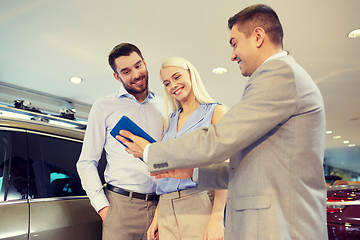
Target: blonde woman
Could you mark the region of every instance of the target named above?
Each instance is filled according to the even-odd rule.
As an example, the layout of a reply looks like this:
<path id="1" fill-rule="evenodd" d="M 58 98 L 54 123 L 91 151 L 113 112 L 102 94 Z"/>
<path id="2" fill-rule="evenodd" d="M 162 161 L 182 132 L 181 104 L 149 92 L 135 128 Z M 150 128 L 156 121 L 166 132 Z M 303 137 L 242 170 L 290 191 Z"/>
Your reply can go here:
<path id="1" fill-rule="evenodd" d="M 160 198 L 152 223 L 148 230 L 148 239 L 172 240 L 173 239 L 181 240 L 200 239 L 223 239 L 224 233 L 223 218 L 224 208 L 226 200 L 226 190 L 216 190 L 212 204 L 207 191 L 197 191 L 196 184 L 192 179 L 183 179 L 167 178 L 158 180 L 156 191 Z M 162 64 L 160 72 L 161 77 L 164 88 L 164 105 L 167 118 L 165 121 L 165 128 L 163 140 L 172 139 L 191 132 L 202 127 L 208 127 L 212 124 L 218 122 L 225 113 L 225 107 L 212 99 L 205 89 L 198 73 L 194 66 L 184 58 L 177 57 L 173 57 L 165 60 Z M 172 113 L 168 115 L 168 109 L 171 109 Z"/>

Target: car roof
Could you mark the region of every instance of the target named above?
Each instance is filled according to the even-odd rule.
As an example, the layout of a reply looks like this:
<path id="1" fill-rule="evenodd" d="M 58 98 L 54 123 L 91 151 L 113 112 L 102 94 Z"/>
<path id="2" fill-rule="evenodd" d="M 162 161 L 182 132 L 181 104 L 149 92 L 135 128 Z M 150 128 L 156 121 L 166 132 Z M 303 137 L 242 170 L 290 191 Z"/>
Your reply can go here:
<path id="1" fill-rule="evenodd" d="M 80 123 L 76 121 L 63 118 L 46 114 L 18 109 L 0 104 L 0 127 L 12 128 L 17 129 L 22 129 L 30 131 L 34 131 L 49 134 L 76 139 L 79 140 L 83 140 L 84 135 L 86 127 L 86 123 Z"/>
<path id="2" fill-rule="evenodd" d="M 360 190 L 360 185 L 356 184 L 358 185 L 335 185 L 329 186 L 327 187 L 328 191 L 332 191 L 345 190 L 356 190 L 354 189 Z"/>

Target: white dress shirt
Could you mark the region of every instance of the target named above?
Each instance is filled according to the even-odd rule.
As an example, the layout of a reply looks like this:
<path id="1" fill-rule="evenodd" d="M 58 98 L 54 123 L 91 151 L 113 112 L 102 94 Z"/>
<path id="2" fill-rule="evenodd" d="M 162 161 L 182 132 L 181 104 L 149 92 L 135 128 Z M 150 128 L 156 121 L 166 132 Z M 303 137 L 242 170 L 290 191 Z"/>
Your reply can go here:
<path id="1" fill-rule="evenodd" d="M 98 163 L 104 150 L 106 154 L 107 163 L 104 175 L 105 181 L 110 184 L 121 188 L 140 193 L 154 193 L 156 186 L 155 179 L 149 175 L 146 164 L 125 151 L 124 146 L 119 143 L 115 138 L 110 135 L 111 130 L 124 114 L 127 116 L 142 128 L 157 141 L 161 140 L 163 129 L 163 104 L 162 99 L 157 97 L 151 92 L 144 102 L 140 103 L 131 95 L 121 88 L 118 93 L 102 98 L 94 103 L 90 112 L 82 150 L 77 166 L 82 185 L 96 211 L 100 210 L 105 207 L 110 205 L 104 193 L 102 184 L 97 169 Z"/>

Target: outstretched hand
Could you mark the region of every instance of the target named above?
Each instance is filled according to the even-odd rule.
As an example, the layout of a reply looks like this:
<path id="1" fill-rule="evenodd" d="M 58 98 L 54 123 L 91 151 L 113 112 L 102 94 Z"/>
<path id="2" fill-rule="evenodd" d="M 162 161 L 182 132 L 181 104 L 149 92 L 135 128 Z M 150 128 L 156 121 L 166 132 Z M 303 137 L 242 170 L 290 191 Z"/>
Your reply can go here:
<path id="1" fill-rule="evenodd" d="M 131 133 L 131 132 L 124 130 L 122 130 L 118 133 L 121 135 L 117 135 L 116 138 L 117 139 L 127 146 L 126 151 L 131 154 L 135 157 L 138 158 L 138 157 L 142 158 L 143 156 L 143 152 L 146 145 L 150 143 L 150 142 L 145 139 Z M 131 141 L 129 140 L 130 138 L 131 140 Z"/>
<path id="2" fill-rule="evenodd" d="M 149 175 L 154 176 L 155 176 L 156 179 L 165 178 L 169 178 L 169 177 L 173 178 L 182 179 L 192 178 L 193 174 L 193 169 L 174 169 L 170 170 L 162 172 L 152 173 Z"/>

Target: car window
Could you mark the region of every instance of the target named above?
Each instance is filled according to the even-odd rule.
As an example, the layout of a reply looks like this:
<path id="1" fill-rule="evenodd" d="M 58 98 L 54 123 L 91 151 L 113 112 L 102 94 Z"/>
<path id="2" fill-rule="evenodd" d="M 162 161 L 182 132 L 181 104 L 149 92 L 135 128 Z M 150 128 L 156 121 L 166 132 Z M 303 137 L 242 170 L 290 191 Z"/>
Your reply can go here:
<path id="1" fill-rule="evenodd" d="M 80 141 L 52 136 L 28 133 L 29 141 L 30 169 L 30 181 L 29 185 L 34 187 L 36 189 L 30 197 L 33 198 L 53 197 L 74 196 L 85 195 L 85 192 L 82 188 L 76 169 L 76 163 L 79 157 L 82 145 Z"/>
<path id="2" fill-rule="evenodd" d="M 2 131 L 0 131 L 0 201 L 4 201 L 5 189 L 5 183 L 4 179 L 6 179 L 6 177 L 8 170 L 7 171 L 9 161 L 8 161 L 10 154 L 10 147 L 11 137 L 10 132 Z"/>
<path id="3" fill-rule="evenodd" d="M 25 134 L 24 132 L 16 132 L 5 130 L 0 129 L 0 201 L 10 200 L 27 199 L 28 194 L 27 175 L 27 148 Z"/>

